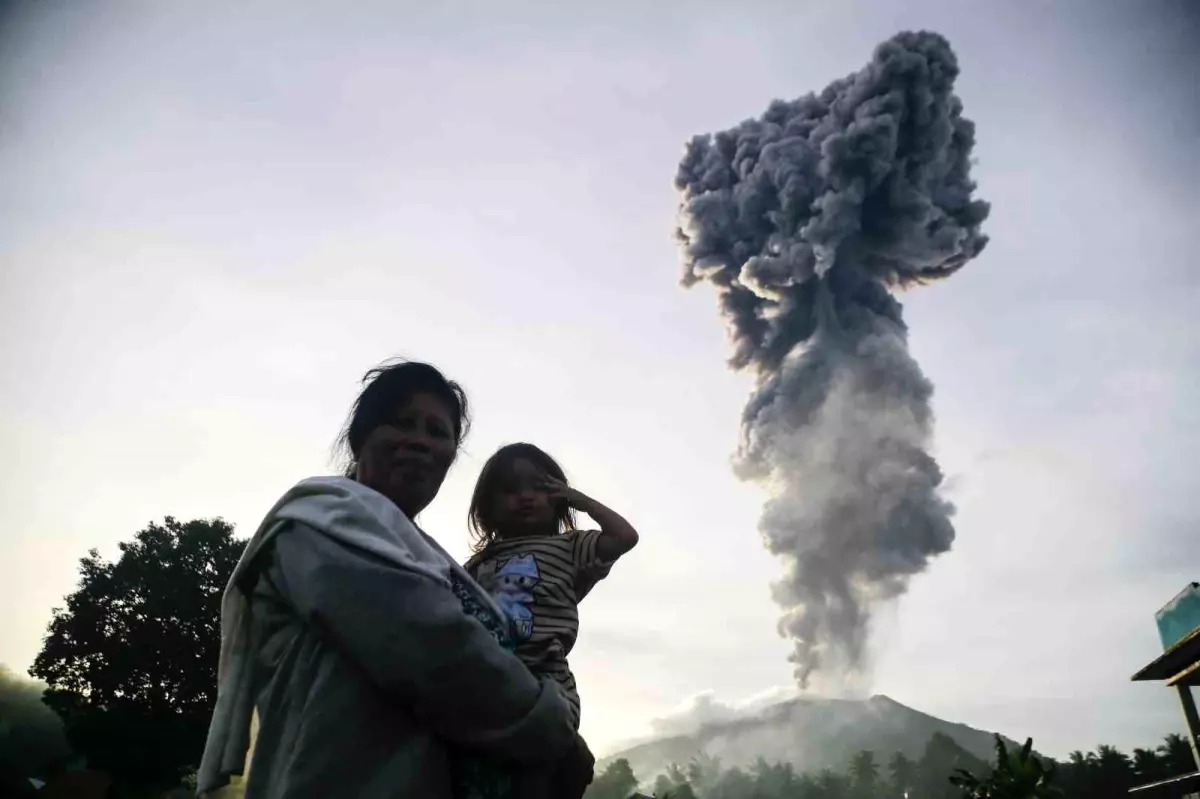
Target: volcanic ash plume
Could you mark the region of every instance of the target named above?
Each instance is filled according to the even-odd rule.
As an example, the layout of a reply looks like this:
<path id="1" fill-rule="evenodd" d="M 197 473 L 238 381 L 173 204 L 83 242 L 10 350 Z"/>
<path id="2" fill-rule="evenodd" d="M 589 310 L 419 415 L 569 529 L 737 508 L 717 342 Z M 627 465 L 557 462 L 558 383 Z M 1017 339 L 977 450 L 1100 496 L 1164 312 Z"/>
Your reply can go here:
<path id="1" fill-rule="evenodd" d="M 772 491 L 759 525 L 767 547 L 785 561 L 785 575 L 774 592 L 785 612 L 779 630 L 793 640 L 797 680 L 803 688 L 823 665 L 861 669 L 872 604 L 903 594 L 908 580 L 953 543 L 952 506 L 937 495 L 942 474 L 929 452 L 932 386 L 908 352 L 900 304 L 889 292 L 950 275 L 982 251 L 987 239 L 979 230 L 990 208 L 971 196 L 975 186 L 969 175 L 975 125 L 961 116 L 961 101 L 952 93 L 958 65 L 947 40 L 933 32 L 901 33 L 878 47 L 870 64 L 855 74 L 792 102 L 774 101 L 762 118 L 691 140 L 678 171 L 685 286 L 707 280 L 715 286 L 734 347 L 731 366 L 752 373 L 756 386 L 744 411 L 735 468 L 741 477 L 762 482 Z"/>

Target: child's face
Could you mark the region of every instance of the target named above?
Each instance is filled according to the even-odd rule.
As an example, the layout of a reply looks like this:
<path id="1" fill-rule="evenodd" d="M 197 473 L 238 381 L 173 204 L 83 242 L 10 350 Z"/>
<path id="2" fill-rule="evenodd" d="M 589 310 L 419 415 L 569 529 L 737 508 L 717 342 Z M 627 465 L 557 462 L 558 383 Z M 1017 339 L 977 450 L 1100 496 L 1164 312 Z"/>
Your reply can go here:
<path id="1" fill-rule="evenodd" d="M 493 510 L 499 537 L 551 535 L 557 532 L 558 524 L 554 502 L 542 485 L 545 478 L 541 470 L 528 460 L 518 459 L 498 481 Z"/>

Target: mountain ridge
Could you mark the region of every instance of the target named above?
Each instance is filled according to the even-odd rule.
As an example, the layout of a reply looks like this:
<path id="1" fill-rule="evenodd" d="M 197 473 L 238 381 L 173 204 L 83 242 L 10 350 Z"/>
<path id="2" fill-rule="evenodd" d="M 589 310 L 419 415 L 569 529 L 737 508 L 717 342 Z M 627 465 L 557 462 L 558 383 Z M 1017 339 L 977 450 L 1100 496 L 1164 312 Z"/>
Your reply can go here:
<path id="1" fill-rule="evenodd" d="M 993 733 L 935 717 L 880 694 L 864 700 L 802 697 L 788 699 L 733 719 L 709 720 L 690 732 L 666 735 L 627 746 L 598 762 L 599 769 L 618 759 L 626 759 L 640 780 L 652 780 L 672 763 L 684 765 L 695 759 L 717 757 L 725 767 L 749 765 L 760 757 L 769 762 L 791 762 L 798 772 L 844 767 L 857 751 L 872 750 L 882 765 L 898 751 L 913 760 L 920 759 L 931 736 L 942 732 L 975 757 L 990 761 L 994 751 Z"/>

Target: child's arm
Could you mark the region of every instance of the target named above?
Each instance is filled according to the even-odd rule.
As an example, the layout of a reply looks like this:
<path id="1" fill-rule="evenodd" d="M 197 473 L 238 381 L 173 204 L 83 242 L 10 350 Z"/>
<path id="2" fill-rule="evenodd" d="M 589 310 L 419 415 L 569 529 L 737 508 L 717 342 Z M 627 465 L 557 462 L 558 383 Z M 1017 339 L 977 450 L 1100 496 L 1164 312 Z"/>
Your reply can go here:
<path id="1" fill-rule="evenodd" d="M 596 545 L 596 552 L 600 560 L 610 563 L 616 560 L 630 550 L 638 543 L 639 535 L 635 528 L 622 516 L 593 498 L 550 477 L 546 477 L 544 487 L 551 496 L 567 502 L 574 510 L 587 514 L 599 525 L 601 534 Z"/>
<path id="2" fill-rule="evenodd" d="M 596 545 L 597 556 L 603 561 L 611 563 L 632 549 L 639 542 L 639 535 L 636 529 L 621 515 L 599 502 L 577 491 L 573 491 L 577 496 L 572 504 L 573 508 L 590 516 L 600 528 L 601 534 Z"/>

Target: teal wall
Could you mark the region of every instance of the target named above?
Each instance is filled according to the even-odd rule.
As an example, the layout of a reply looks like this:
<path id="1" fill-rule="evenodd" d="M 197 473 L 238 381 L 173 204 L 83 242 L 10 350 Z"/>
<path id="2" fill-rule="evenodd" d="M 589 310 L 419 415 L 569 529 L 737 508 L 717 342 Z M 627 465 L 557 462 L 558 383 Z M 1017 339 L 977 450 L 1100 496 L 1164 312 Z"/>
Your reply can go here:
<path id="1" fill-rule="evenodd" d="M 1164 650 L 1168 649 L 1200 626 L 1200 583 L 1194 583 L 1184 589 L 1174 600 L 1156 613 L 1156 622 Z"/>

